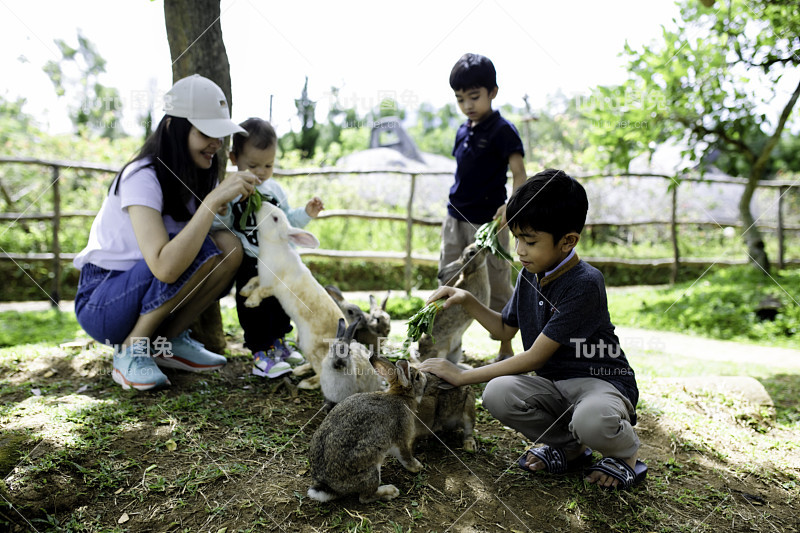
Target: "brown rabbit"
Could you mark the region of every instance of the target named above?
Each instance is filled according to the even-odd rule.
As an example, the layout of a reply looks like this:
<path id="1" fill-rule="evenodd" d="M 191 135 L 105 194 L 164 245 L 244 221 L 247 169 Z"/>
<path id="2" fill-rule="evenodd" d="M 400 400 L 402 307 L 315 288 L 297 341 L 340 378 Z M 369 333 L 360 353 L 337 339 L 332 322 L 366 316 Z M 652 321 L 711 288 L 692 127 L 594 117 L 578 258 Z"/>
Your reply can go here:
<path id="1" fill-rule="evenodd" d="M 308 497 L 323 502 L 356 492 L 362 504 L 378 500 L 388 501 L 399 495 L 399 491 L 394 485 L 381 485 L 380 469 L 387 455 L 392 454 L 408 471 L 417 472 L 424 467 L 413 455 L 413 443 L 415 436 L 415 414 L 425 389 L 426 375 L 402 360 L 398 361 L 396 366 L 385 358 L 373 356 L 371 360 L 374 367 L 390 384 L 389 391 L 358 393 L 350 396 L 333 408 L 313 435 L 309 449 L 313 483 L 308 490 Z"/>
<path id="2" fill-rule="evenodd" d="M 418 438 L 441 432 L 448 432 L 461 430 L 463 434 L 463 447 L 465 451 L 472 452 L 476 451 L 476 444 L 473 435 L 473 429 L 475 425 L 475 397 L 474 390 L 469 386 L 455 387 L 435 375 L 426 372 L 426 387 L 417 412 L 416 433 Z"/>
<path id="3" fill-rule="evenodd" d="M 438 313 L 435 318 L 432 335 L 423 334 L 418 343 L 420 361 L 435 357 L 445 358 L 457 364 L 462 358 L 461 338 L 474 319 L 459 305 L 453 305 Z M 488 273 L 486 261 L 487 248 L 480 248 L 473 242 L 463 250 L 460 258 L 443 267 L 438 276 L 442 285 L 452 285 L 470 292 L 480 302 L 488 305 L 490 293 Z"/>
<path id="4" fill-rule="evenodd" d="M 388 293 L 379 307 L 373 295 L 369 295 L 370 305 L 369 314 L 365 313 L 358 305 L 347 301 L 339 289 L 333 285 L 328 285 L 324 288 L 337 304 L 344 315 L 348 325 L 360 318 L 361 322 L 355 332 L 354 339 L 374 353 L 377 351 L 380 356 L 380 343 L 388 337 L 391 327 L 391 317 L 385 310 L 391 290 Z"/>

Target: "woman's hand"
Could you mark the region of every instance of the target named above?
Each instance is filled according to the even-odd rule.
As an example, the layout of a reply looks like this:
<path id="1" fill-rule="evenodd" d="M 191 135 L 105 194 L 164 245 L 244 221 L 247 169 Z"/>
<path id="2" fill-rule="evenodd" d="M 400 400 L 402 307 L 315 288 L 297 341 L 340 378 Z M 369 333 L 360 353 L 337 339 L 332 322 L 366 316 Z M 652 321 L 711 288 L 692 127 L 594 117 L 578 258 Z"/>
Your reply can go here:
<path id="1" fill-rule="evenodd" d="M 308 215 L 312 218 L 317 218 L 320 212 L 324 209 L 324 205 L 321 199 L 315 196 L 306 204 L 305 210 Z"/>
<path id="2" fill-rule="evenodd" d="M 230 174 L 215 188 L 207 195 L 203 202 L 213 213 L 219 213 L 223 208 L 227 208 L 228 204 L 238 198 L 245 199 L 253 193 L 258 182 L 258 178 L 253 174 L 249 172 L 236 172 Z"/>

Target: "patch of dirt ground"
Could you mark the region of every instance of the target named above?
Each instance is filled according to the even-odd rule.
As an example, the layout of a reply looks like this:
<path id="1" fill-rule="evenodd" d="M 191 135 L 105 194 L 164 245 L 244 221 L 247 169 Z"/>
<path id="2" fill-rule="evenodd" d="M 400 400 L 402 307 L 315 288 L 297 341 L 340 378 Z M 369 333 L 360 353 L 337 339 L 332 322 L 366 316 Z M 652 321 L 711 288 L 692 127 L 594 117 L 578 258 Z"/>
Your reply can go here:
<path id="1" fill-rule="evenodd" d="M 230 364 L 220 373 L 201 375 L 167 371 L 173 387 L 157 393 L 122 392 L 110 379 L 110 354 L 91 349 L 75 354 L 60 349 L 21 364 L 2 379 L 0 447 L 5 447 L 10 462 L 2 469 L 0 527 L 8 531 L 129 531 L 133 532 L 336 531 L 572 532 L 579 531 L 797 531 L 800 527 L 797 483 L 800 472 L 799 435 L 787 431 L 767 412 L 749 410 L 735 399 L 717 398 L 653 382 L 643 383 L 638 429 L 643 445 L 640 455 L 649 465 L 648 481 L 630 492 L 609 492 L 585 484 L 579 476 L 532 475 L 516 468 L 517 459 L 531 443 L 478 409 L 476 453 L 462 451 L 458 434 L 418 441 L 415 455 L 426 467 L 418 475 L 406 471 L 392 458 L 383 465 L 382 479 L 399 487 L 401 495 L 389 503 L 360 504 L 355 496 L 324 504 L 309 500 L 308 442 L 324 416 L 321 392 L 296 390 L 297 378 L 263 381 L 250 375 L 250 358 L 232 338 Z"/>

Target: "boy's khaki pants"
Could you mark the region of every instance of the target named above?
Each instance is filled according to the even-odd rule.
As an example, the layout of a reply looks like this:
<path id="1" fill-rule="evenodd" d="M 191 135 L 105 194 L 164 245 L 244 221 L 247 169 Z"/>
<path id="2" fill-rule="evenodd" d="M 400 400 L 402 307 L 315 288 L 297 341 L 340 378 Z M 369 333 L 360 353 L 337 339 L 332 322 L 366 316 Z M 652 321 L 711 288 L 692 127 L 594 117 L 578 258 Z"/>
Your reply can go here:
<path id="1" fill-rule="evenodd" d="M 496 418 L 504 424 L 520 432 L 533 442 L 564 449 L 568 453 L 577 451 L 583 444 L 607 457 L 630 458 L 638 450 L 640 442 L 630 422 L 634 410 L 629 400 L 610 383 L 598 378 L 573 378 L 554 382 L 541 376 L 515 375 L 498 377 L 488 382 L 483 394 L 483 405 Z"/>

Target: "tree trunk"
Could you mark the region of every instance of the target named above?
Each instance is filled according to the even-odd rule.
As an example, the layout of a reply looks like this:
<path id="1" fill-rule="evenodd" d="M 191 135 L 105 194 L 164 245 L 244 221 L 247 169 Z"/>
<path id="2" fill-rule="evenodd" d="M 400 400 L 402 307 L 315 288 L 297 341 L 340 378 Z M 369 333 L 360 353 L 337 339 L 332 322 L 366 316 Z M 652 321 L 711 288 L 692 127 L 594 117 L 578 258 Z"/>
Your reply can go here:
<path id="1" fill-rule="evenodd" d="M 788 119 L 800 95 L 800 82 L 799 82 L 789 100 L 784 107 L 780 116 L 775 130 L 752 165 L 745 190 L 740 200 L 739 209 L 745 229 L 744 237 L 750 257 L 755 265 L 763 269 L 765 273 L 769 273 L 769 265 L 762 236 L 756 227 L 750 209 L 750 203 L 758 183 L 764 176 L 768 160 L 779 141 Z"/>
<path id="2" fill-rule="evenodd" d="M 224 91 L 230 107 L 232 106 L 230 68 L 226 50 L 224 45 L 220 21 L 220 0 L 165 0 L 164 5 L 165 21 L 172 62 L 173 82 L 193 74 L 199 74 L 212 80 Z"/>
<path id="3" fill-rule="evenodd" d="M 751 201 L 759 180 L 752 171 L 739 202 L 739 211 L 742 222 L 745 229 L 743 236 L 751 260 L 757 268 L 759 267 L 768 273 L 770 267 L 761 233 L 756 226 L 750 207 Z"/>
<path id="4" fill-rule="evenodd" d="M 164 0 L 165 23 L 172 62 L 173 82 L 193 74 L 199 74 L 215 82 L 223 91 L 232 110 L 232 101 L 230 68 L 220 23 L 220 0 Z M 198 316 L 191 328 L 193 337 L 205 345 L 207 349 L 219 353 L 223 352 L 226 345 L 222 324 L 219 302 L 216 302 Z M 227 162 L 227 138 L 218 154 L 221 175 L 223 175 Z"/>

